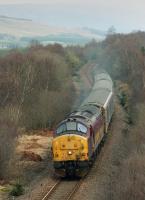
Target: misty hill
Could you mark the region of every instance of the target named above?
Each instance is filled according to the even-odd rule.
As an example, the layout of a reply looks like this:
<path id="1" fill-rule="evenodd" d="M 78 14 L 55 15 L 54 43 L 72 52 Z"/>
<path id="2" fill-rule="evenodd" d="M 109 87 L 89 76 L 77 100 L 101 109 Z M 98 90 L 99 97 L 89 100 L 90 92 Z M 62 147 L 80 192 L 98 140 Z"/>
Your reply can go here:
<path id="1" fill-rule="evenodd" d="M 102 40 L 105 36 L 105 32 L 102 32 L 94 29 L 84 28 L 75 28 L 71 29 L 62 27 L 58 27 L 50 26 L 38 23 L 28 19 L 18 18 L 13 18 L 4 16 L 0 16 L 0 40 L 2 44 L 5 44 L 6 42 L 11 43 L 20 44 L 20 42 L 22 46 L 28 45 L 26 44 L 32 40 L 37 40 L 42 43 L 44 44 L 58 42 L 66 44 L 81 43 L 85 43 L 91 40 L 91 39 Z"/>

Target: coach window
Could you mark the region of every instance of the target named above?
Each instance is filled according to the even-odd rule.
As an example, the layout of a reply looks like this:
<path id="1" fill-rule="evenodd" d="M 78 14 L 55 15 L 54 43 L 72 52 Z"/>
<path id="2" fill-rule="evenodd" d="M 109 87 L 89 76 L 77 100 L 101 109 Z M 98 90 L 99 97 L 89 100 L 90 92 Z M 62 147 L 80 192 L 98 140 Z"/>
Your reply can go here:
<path id="1" fill-rule="evenodd" d="M 76 122 L 67 122 L 66 124 L 68 132 L 69 131 L 72 130 L 70 131 L 76 130 Z"/>
<path id="2" fill-rule="evenodd" d="M 62 133 L 66 131 L 66 124 L 62 124 L 57 128 L 56 133 L 58 134 Z"/>
<path id="3" fill-rule="evenodd" d="M 77 129 L 77 130 L 83 133 L 87 133 L 87 126 L 86 128 L 83 124 L 79 123 L 78 122 Z"/>

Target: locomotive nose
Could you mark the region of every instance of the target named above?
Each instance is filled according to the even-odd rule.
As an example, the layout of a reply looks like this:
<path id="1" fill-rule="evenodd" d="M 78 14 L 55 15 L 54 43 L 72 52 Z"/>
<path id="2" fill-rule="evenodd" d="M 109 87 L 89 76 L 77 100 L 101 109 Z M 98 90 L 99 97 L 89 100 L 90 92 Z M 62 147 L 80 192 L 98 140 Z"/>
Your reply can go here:
<path id="1" fill-rule="evenodd" d="M 61 136 L 56 139 L 56 142 L 54 139 L 53 148 L 53 152 L 54 150 L 53 156 L 54 154 L 54 160 L 57 161 L 61 161 L 84 160 L 88 159 L 88 153 L 87 138 L 77 135 L 69 135 L 71 134 L 67 135 Z"/>

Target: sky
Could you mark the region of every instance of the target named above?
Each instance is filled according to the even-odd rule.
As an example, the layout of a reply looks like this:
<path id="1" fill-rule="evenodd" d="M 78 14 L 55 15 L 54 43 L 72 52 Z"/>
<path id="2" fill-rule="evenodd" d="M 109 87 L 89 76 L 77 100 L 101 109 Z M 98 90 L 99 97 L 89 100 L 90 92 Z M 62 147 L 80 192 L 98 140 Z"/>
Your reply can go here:
<path id="1" fill-rule="evenodd" d="M 144 21 L 145 17 L 145 0 L 0 0 L 0 15 L 4 15 L 12 17 L 16 17 L 27 18 L 50 25 L 58 26 L 71 27 L 88 27 L 97 29 L 102 30 L 106 30 L 113 25 L 116 29 L 117 32 L 129 32 L 137 30 L 145 30 L 145 25 Z"/>

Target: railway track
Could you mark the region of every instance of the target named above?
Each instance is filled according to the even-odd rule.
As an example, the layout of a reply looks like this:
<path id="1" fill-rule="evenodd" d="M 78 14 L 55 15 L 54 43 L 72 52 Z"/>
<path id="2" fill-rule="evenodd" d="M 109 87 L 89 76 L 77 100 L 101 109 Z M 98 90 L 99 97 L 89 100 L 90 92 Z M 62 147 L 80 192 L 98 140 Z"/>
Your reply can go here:
<path id="1" fill-rule="evenodd" d="M 40 200 L 45 200 L 49 199 L 50 195 L 54 192 L 60 183 L 60 179 L 59 181 L 57 181 L 54 185 L 49 187 L 47 192 L 43 198 Z"/>
<path id="2" fill-rule="evenodd" d="M 79 188 L 83 181 L 83 179 L 78 179 L 80 180 L 60 180 L 55 183 L 52 187 L 48 189 L 47 193 L 45 195 L 41 200 L 61 200 L 59 199 L 67 200 L 71 200 L 76 192 Z"/>
<path id="3" fill-rule="evenodd" d="M 92 167 L 90 168 L 86 174 L 84 174 L 83 178 L 75 180 L 71 180 L 59 179 L 50 189 L 50 186 L 45 196 L 40 200 L 69 200 L 73 199 L 73 198 L 76 194 L 81 185 L 83 184 L 87 177 L 92 179 L 92 178 L 96 172 L 99 165 L 98 164 L 98 158 L 96 158 L 94 163 Z M 104 143 L 103 142 L 100 146 L 100 150 L 104 145 Z M 97 153 L 100 154 L 100 151 Z"/>

